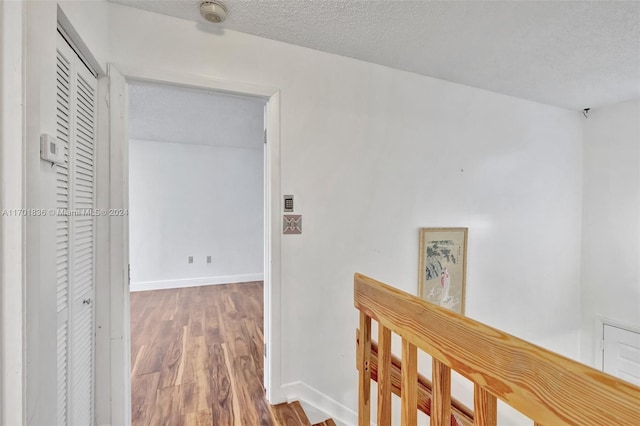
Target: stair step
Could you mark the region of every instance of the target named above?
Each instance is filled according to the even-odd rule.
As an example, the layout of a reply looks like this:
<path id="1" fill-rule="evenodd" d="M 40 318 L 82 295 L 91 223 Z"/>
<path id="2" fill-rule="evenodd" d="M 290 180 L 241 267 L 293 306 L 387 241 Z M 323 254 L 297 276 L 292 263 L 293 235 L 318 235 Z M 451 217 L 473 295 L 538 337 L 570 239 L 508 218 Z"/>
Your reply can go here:
<path id="1" fill-rule="evenodd" d="M 298 417 L 300 420 L 300 425 L 307 426 L 312 426 L 305 413 L 299 401 L 295 401 L 290 404 L 290 405 L 296 413 Z"/>
<path id="2" fill-rule="evenodd" d="M 288 404 L 284 403 L 270 407 L 277 426 L 336 426 L 336 423 L 332 419 L 328 419 L 322 422 L 312 425 L 309 420 L 302 406 L 298 400 Z"/>
<path id="3" fill-rule="evenodd" d="M 336 424 L 332 419 L 328 419 L 320 423 L 318 423 L 312 426 L 336 426 Z"/>
<path id="4" fill-rule="evenodd" d="M 272 412 L 275 418 L 277 426 L 312 426 L 298 401 L 295 401 L 289 404 L 285 403 L 276 405 L 272 407 Z"/>

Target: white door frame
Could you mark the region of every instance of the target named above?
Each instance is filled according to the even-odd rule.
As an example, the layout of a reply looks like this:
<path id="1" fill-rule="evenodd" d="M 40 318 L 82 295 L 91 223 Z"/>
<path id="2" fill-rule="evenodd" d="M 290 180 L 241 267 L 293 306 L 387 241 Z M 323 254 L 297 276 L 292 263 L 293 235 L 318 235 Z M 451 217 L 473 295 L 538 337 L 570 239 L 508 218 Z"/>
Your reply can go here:
<path id="1" fill-rule="evenodd" d="M 278 89 L 187 74 L 176 74 L 160 70 L 132 69 L 120 64 L 109 64 L 111 85 L 115 79 L 123 78 L 129 81 L 142 81 L 237 94 L 265 99 L 267 103 L 267 146 L 265 150 L 265 225 L 264 298 L 265 308 L 264 335 L 266 346 L 264 370 L 264 380 L 267 399 L 273 405 L 284 401 L 281 389 L 281 340 L 280 336 L 281 318 L 280 293 L 281 271 L 280 178 L 280 93 Z M 109 243 L 110 273 L 103 275 L 102 289 L 106 285 L 110 290 L 110 306 L 106 313 L 110 318 L 110 364 L 96 367 L 110 369 L 110 385 L 111 393 L 110 424 L 128 424 L 131 409 L 129 287 L 127 282 L 128 254 L 128 221 L 109 218 Z M 126 95 L 114 92 L 114 87 L 109 87 L 110 124 L 108 209 L 128 209 L 128 167 L 126 131 L 127 119 Z M 106 399 L 99 398 L 98 403 L 107 403 Z"/>
<path id="2" fill-rule="evenodd" d="M 0 374 L 1 381 L 0 392 L 0 424 L 7 425 L 26 424 L 25 405 L 25 345 L 24 297 L 25 281 L 25 220 L 22 214 L 4 215 L 0 217 Z M 23 55 L 25 44 L 23 37 L 23 25 L 25 13 L 23 2 L 0 2 L 0 209 L 21 209 L 25 207 L 25 179 L 23 100 Z"/>

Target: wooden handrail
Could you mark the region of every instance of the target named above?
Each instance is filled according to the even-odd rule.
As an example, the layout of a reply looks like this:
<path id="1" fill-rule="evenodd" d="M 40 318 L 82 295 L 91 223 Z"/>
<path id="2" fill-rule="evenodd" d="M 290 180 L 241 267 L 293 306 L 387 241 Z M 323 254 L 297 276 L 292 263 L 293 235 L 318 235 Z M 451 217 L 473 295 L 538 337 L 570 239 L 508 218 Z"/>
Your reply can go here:
<path id="1" fill-rule="evenodd" d="M 439 386 L 434 386 L 433 404 L 440 414 L 447 412 L 443 405 L 435 406 L 438 401 L 448 402 L 448 368 L 452 369 L 475 383 L 474 412 L 474 425 L 496 424 L 496 396 L 541 425 L 636 425 L 640 418 L 640 388 L 631 384 L 456 313 L 439 307 L 416 297 L 357 273 L 354 280 L 354 303 L 361 316 L 359 355 L 361 402 L 369 399 L 369 387 L 364 383 L 372 377 L 371 319 L 401 337 L 406 348 L 414 346 L 434 357 L 434 373 L 438 378 Z M 443 425 L 450 422 L 431 415 L 431 425 Z M 416 424 L 410 416 L 407 425 Z M 407 377 L 402 372 L 403 384 Z M 360 419 L 369 417 L 360 413 Z M 361 421 L 360 425 L 370 425 Z"/>
<path id="2" fill-rule="evenodd" d="M 431 403 L 432 385 L 431 381 L 419 373 L 417 376 L 417 410 L 429 416 L 431 415 Z M 450 426 L 473 426 L 473 411 L 455 398 L 451 398 L 451 402 L 452 412 Z M 401 373 L 402 365 L 401 360 L 397 357 L 392 355 L 390 362 L 391 368 L 390 381 L 392 393 L 401 397 Z M 378 382 L 378 344 L 372 340 L 371 343 L 371 353 L 370 362 L 371 380 Z M 356 345 L 359 346 L 359 328 L 356 332 Z"/>

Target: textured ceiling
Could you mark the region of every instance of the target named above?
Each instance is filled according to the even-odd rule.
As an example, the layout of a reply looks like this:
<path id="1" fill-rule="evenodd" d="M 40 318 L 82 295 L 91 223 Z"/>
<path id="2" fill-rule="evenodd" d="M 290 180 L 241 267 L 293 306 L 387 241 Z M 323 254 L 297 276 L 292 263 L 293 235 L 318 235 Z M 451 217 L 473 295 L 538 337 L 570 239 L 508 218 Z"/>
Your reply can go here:
<path id="1" fill-rule="evenodd" d="M 594 107 L 640 97 L 640 1 L 478 1 L 310 0 L 222 0 L 228 11 L 228 18 L 222 27 L 276 40 L 363 60 L 509 95 L 574 109 Z M 202 22 L 198 9 L 199 0 L 173 0 L 169 1 L 111 0 L 118 3 L 190 20 Z"/>
<path id="2" fill-rule="evenodd" d="M 133 139 L 164 142 L 168 142 L 255 149 L 262 148 L 264 123 L 264 102 L 246 98 L 176 87 L 142 83 L 131 83 L 129 87 L 129 137 Z"/>

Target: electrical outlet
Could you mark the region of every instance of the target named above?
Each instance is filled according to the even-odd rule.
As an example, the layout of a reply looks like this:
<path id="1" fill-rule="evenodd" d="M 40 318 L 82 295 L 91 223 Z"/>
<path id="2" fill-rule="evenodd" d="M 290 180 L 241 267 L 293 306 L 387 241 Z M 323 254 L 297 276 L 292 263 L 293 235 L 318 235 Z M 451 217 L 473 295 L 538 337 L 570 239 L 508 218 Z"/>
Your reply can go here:
<path id="1" fill-rule="evenodd" d="M 193 256 L 189 256 L 188 258 L 188 262 L 189 264 L 193 264 Z"/>
<path id="2" fill-rule="evenodd" d="M 207 256 L 206 260 L 209 265 L 212 261 L 212 256 Z"/>

